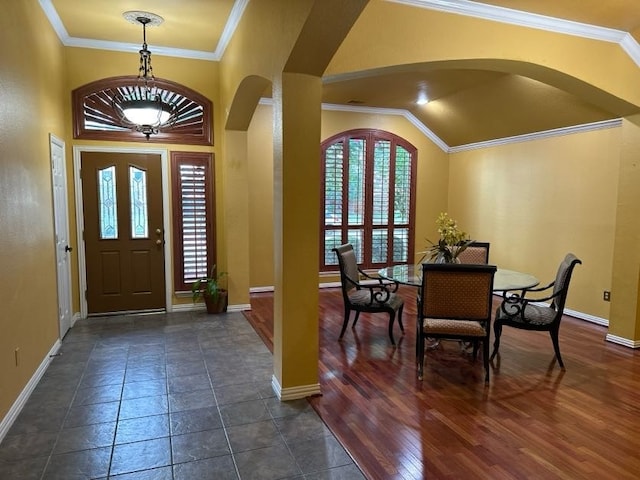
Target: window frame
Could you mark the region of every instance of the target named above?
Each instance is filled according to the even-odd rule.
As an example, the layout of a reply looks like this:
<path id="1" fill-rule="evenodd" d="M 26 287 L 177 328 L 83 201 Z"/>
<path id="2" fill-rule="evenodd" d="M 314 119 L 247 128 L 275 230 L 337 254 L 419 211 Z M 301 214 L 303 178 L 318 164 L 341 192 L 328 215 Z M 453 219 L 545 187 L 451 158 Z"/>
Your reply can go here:
<path id="1" fill-rule="evenodd" d="M 173 231 L 173 273 L 174 289 L 175 293 L 186 292 L 191 292 L 191 286 L 193 282 L 185 282 L 184 247 L 182 234 L 184 221 L 182 208 L 183 204 L 181 184 L 180 167 L 186 165 L 204 167 L 205 171 L 205 204 L 207 208 L 205 213 L 206 233 L 206 246 L 207 260 L 206 264 L 207 277 L 216 261 L 215 199 L 214 190 L 215 181 L 214 168 L 214 154 L 206 152 L 171 152 L 172 215 L 173 219 L 172 225 Z"/>
<path id="2" fill-rule="evenodd" d="M 321 204 L 319 221 L 320 227 L 320 239 L 319 268 L 320 272 L 335 272 L 338 268 L 337 264 L 325 264 L 325 231 L 340 229 L 342 243 L 347 243 L 349 229 L 353 230 L 354 225 L 349 225 L 348 212 L 348 174 L 342 174 L 342 219 L 340 227 L 325 224 L 326 176 L 326 151 L 337 143 L 343 142 L 343 172 L 348 172 L 349 151 L 348 146 L 350 140 L 356 139 L 365 141 L 364 179 L 364 205 L 362 259 L 359 259 L 359 266 L 366 270 L 372 270 L 391 265 L 410 263 L 414 257 L 415 247 L 415 228 L 416 178 L 418 155 L 417 148 L 405 139 L 393 133 L 377 129 L 353 129 L 336 134 L 321 143 Z M 380 140 L 390 142 L 390 167 L 389 196 L 389 216 L 386 224 L 373 224 L 373 173 L 375 142 Z M 407 151 L 411 159 L 409 189 L 409 220 L 407 224 L 396 224 L 393 213 L 393 201 L 395 197 L 395 163 L 397 147 L 401 147 Z M 378 229 L 385 226 L 390 234 L 387 237 L 387 261 L 380 263 L 373 263 L 372 239 L 374 228 Z M 408 229 L 407 259 L 402 261 L 393 261 L 393 239 L 392 230 L 405 225 Z"/>

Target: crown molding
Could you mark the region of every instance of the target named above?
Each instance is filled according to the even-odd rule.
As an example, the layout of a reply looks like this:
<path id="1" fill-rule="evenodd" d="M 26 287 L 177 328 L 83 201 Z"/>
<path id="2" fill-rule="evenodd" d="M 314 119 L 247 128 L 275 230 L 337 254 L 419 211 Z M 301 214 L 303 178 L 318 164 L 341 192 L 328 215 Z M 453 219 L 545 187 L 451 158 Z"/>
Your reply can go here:
<path id="1" fill-rule="evenodd" d="M 220 60 L 234 33 L 250 0 L 235 0 L 228 20 L 221 35 L 219 42 L 214 51 L 207 51 L 172 48 L 153 45 L 152 54 L 156 55 L 203 60 L 216 61 Z M 64 46 L 126 52 L 139 52 L 140 45 L 128 43 L 88 39 L 69 36 L 67 31 L 52 3 L 52 0 L 38 0 L 41 7 L 61 42 Z"/>
<path id="2" fill-rule="evenodd" d="M 388 2 L 473 17 L 493 21 L 564 34 L 619 44 L 622 48 L 632 59 L 640 67 L 640 45 L 631 35 L 624 31 L 567 20 L 502 7 L 483 4 L 468 0 L 384 0 Z"/>
<path id="3" fill-rule="evenodd" d="M 492 140 L 451 147 L 448 149 L 448 153 L 457 153 L 459 152 L 504 145 L 537 140 L 553 137 L 604 129 L 620 127 L 622 123 L 622 118 L 615 119 L 555 129 L 508 137 Z"/>
<path id="4" fill-rule="evenodd" d="M 329 111 L 339 111 L 353 113 L 361 113 L 375 115 L 391 115 L 402 116 L 411 123 L 443 151 L 448 154 L 509 144 L 538 140 L 552 137 L 620 127 L 623 119 L 619 118 L 543 131 L 462 145 L 453 147 L 449 146 L 421 122 L 409 110 L 335 104 L 322 103 L 321 109 Z M 259 100 L 260 105 L 273 106 L 273 99 L 264 97 Z"/>

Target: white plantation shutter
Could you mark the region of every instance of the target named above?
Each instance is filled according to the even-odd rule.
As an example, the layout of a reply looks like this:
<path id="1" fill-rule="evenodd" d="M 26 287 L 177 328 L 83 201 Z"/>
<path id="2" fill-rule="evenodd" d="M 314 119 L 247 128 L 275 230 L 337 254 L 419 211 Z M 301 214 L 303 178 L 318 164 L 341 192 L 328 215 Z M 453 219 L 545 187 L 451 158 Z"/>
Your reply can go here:
<path id="1" fill-rule="evenodd" d="M 322 143 L 323 192 L 322 197 L 321 238 L 320 271 L 336 271 L 337 259 L 331 248 L 346 242 L 352 243 L 359 267 L 367 269 L 376 269 L 382 266 L 412 262 L 414 257 L 415 217 L 415 194 L 417 150 L 405 140 L 389 132 L 374 130 L 357 129 L 335 135 Z"/>
<path id="2" fill-rule="evenodd" d="M 182 217 L 183 261 L 183 279 L 186 284 L 207 276 L 207 219 L 206 192 L 205 188 L 206 172 L 204 166 L 188 165 L 180 165 L 180 194 Z"/>
<path id="3" fill-rule="evenodd" d="M 189 290 L 192 283 L 198 279 L 208 276 L 215 257 L 212 249 L 213 241 L 213 206 L 211 190 L 210 154 L 172 152 L 174 183 L 174 236 L 176 248 L 174 259 L 174 279 L 176 291 Z"/>

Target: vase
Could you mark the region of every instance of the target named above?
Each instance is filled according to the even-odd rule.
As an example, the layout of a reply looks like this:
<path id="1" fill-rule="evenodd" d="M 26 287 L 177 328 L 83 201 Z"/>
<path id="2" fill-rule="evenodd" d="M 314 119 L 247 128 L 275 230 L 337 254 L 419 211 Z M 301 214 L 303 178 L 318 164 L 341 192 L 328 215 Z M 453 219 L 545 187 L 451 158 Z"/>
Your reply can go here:
<path id="1" fill-rule="evenodd" d="M 459 264 L 460 260 L 456 257 L 452 257 L 450 253 L 442 251 L 440 251 L 436 256 L 436 257 L 431 260 L 431 263 L 454 263 Z"/>

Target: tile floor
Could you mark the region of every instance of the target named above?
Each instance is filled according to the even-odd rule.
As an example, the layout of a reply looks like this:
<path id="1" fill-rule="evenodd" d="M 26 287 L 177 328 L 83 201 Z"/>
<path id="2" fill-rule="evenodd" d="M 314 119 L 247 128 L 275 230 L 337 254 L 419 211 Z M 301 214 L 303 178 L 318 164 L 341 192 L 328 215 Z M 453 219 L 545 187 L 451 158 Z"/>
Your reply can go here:
<path id="1" fill-rule="evenodd" d="M 167 314 L 91 318 L 77 322 L 65 338 L 59 355 L 54 359 L 0 446 L 0 479 L 14 480 L 49 479 L 193 480 L 258 479 L 352 480 L 365 478 L 305 399 L 281 403 L 271 389 L 272 356 L 241 313 L 210 316 L 201 311 Z"/>

